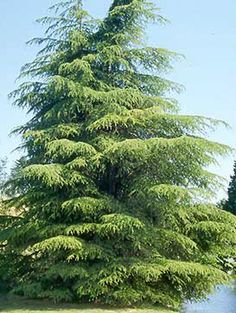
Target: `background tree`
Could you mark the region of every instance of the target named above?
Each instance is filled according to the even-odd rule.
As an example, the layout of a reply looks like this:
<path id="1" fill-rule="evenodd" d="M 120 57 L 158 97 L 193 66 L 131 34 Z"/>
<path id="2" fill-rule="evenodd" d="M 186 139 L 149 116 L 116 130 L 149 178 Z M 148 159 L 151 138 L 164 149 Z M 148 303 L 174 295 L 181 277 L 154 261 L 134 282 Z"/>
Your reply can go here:
<path id="1" fill-rule="evenodd" d="M 228 198 L 222 202 L 223 209 L 236 215 L 236 162 L 234 162 L 233 175 L 230 177 L 230 181 L 228 189 Z"/>
<path id="2" fill-rule="evenodd" d="M 199 137 L 209 129 L 217 125 L 218 121 L 196 116 L 184 116 L 179 114 L 176 102 L 168 97 L 170 91 L 180 91 L 180 86 L 160 76 L 170 69 L 176 54 L 164 49 L 146 46 L 142 40 L 147 22 L 165 22 L 151 2 L 144 0 L 114 0 L 105 19 L 99 22 L 83 10 L 81 1 L 70 1 L 54 6 L 58 16 L 42 18 L 41 23 L 49 23 L 45 38 L 35 38 L 32 43 L 45 44 L 35 61 L 25 66 L 22 71 L 22 77 L 30 76 L 31 81 L 23 83 L 12 95 L 19 107 L 27 108 L 34 117 L 17 131 L 23 135 L 25 155 L 19 162 L 14 176 L 9 183 L 16 193 L 6 204 L 19 210 L 20 214 L 14 218 L 3 220 L 0 238 L 2 243 L 1 260 L 2 278 L 19 294 L 37 298 L 48 298 L 57 301 L 97 302 L 127 305 L 148 302 L 176 306 L 186 299 L 199 299 L 211 290 L 214 285 L 226 282 L 228 278 L 219 261 L 226 256 L 233 254 L 236 237 L 236 222 L 233 216 L 203 201 L 204 196 L 217 188 L 220 179 L 204 169 L 219 155 L 223 155 L 229 151 L 228 147 Z"/>
<path id="3" fill-rule="evenodd" d="M 3 192 L 4 186 L 4 185 L 6 182 L 8 176 L 7 173 L 7 158 L 4 158 L 0 159 L 0 193 L 2 197 L 4 194 L 4 190 Z"/>

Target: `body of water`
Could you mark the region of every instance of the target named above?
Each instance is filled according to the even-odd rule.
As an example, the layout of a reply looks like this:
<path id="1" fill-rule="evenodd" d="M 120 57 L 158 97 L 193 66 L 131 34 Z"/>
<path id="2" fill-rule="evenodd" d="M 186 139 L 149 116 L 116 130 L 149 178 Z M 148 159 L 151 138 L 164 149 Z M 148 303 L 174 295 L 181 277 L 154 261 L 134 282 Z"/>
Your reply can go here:
<path id="1" fill-rule="evenodd" d="M 186 313 L 236 313 L 236 282 L 234 285 L 230 286 L 226 286 L 218 287 L 213 295 L 209 296 L 208 300 L 202 302 L 196 303 L 192 303 L 186 304 L 185 308 L 183 312 Z"/>

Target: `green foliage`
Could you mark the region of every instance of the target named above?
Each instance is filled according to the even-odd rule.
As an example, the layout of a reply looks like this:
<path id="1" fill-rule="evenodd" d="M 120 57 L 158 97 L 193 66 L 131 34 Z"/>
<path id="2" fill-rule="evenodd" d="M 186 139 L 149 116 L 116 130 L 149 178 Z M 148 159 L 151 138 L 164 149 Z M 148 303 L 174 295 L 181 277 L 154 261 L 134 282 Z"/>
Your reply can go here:
<path id="1" fill-rule="evenodd" d="M 7 169 L 6 170 L 7 164 L 7 158 L 4 158 L 0 159 L 0 194 L 1 198 L 5 196 L 4 185 L 5 183 L 8 178 Z"/>
<path id="2" fill-rule="evenodd" d="M 227 200 L 226 200 L 221 203 L 223 208 L 223 209 L 236 215 L 236 161 L 234 164 L 234 172 L 232 176 L 230 177 L 230 181 L 228 189 L 228 195 Z"/>
<path id="3" fill-rule="evenodd" d="M 98 22 L 82 9 L 81 1 L 72 0 L 55 7 L 57 18 L 42 18 L 41 22 L 49 25 L 44 39 L 37 38 L 32 42 L 44 45 L 36 60 L 22 68 L 22 78 L 30 77 L 32 81 L 23 83 L 12 95 L 17 106 L 27 109 L 33 116 L 29 122 L 15 131 L 22 134 L 25 155 L 19 162 L 12 178 L 8 184 L 17 195 L 6 201 L 6 208 L 14 208 L 19 213 L 14 217 L 1 216 L 1 233 L 0 277 L 15 292 L 34 298 L 46 298 L 58 301 L 90 302 L 129 305 L 147 303 L 177 306 L 185 299 L 198 299 L 205 296 L 215 285 L 225 283 L 229 279 L 222 266 L 224 258 L 234 254 L 236 235 L 236 218 L 205 201 L 220 185 L 220 178 L 207 171 L 208 166 L 216 161 L 216 157 L 231 151 L 228 147 L 205 139 L 204 135 L 222 122 L 199 116 L 186 116 L 178 114 L 178 106 L 174 100 L 169 98 L 169 91 L 180 91 L 182 87 L 160 76 L 172 68 L 172 61 L 178 57 L 175 53 L 159 48 L 146 47 L 142 41 L 143 35 L 147 22 L 165 22 L 149 0 L 114 0 L 106 18 Z"/>

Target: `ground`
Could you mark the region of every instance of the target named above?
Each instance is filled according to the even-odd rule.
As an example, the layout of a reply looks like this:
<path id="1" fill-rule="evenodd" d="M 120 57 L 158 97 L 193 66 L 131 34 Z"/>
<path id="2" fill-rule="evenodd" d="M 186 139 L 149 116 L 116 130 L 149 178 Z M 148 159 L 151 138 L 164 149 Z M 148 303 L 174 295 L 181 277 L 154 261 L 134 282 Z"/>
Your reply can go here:
<path id="1" fill-rule="evenodd" d="M 68 305 L 54 305 L 47 302 L 25 300 L 17 298 L 12 298 L 0 297 L 0 312 L 2 313 L 6 312 L 13 313 L 54 313 L 58 312 L 63 313 L 176 313 L 176 312 L 160 308 L 151 309 L 147 308 L 139 309 L 115 309 L 103 307 L 84 306 Z"/>

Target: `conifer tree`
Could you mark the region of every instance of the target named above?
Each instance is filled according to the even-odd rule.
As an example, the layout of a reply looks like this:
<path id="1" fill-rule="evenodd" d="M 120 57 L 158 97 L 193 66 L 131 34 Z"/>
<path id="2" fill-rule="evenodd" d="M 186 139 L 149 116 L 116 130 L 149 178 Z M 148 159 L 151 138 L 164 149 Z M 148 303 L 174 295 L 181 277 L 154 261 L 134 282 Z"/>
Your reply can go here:
<path id="1" fill-rule="evenodd" d="M 228 189 L 228 197 L 226 201 L 223 201 L 223 206 L 224 210 L 225 210 L 234 214 L 235 216 L 236 214 L 236 162 L 234 162 L 233 174 L 230 178 L 230 181 Z"/>
<path id="2" fill-rule="evenodd" d="M 6 158 L 1 158 L 0 161 L 0 195 L 2 198 L 4 193 L 3 191 L 5 182 L 6 182 L 8 176 L 7 173 L 7 168 L 6 170 L 7 164 L 7 158 L 5 157 Z"/>
<path id="3" fill-rule="evenodd" d="M 204 134 L 208 129 L 216 126 L 218 122 L 204 117 L 179 115 L 176 102 L 169 98 L 171 91 L 181 89 L 178 85 L 162 77 L 163 73 L 170 69 L 177 54 L 164 49 L 146 46 L 142 40 L 147 22 L 165 22 L 149 0 L 114 0 L 105 19 L 101 21 L 94 20 L 82 7 L 81 1 L 72 0 L 53 7 L 58 16 L 40 19 L 43 24 L 49 24 L 45 38 L 37 38 L 30 42 L 44 45 L 35 61 L 23 67 L 22 77 L 30 77 L 30 82 L 24 82 L 12 95 L 17 106 L 27 109 L 33 117 L 27 124 L 17 129 L 22 136 L 25 155 L 19 162 L 14 176 L 9 183 L 16 193 L 5 205 L 19 210 L 19 214 L 13 218 L 1 219 L 1 276 L 15 292 L 32 298 L 46 298 L 58 301 L 91 302 L 130 305 L 148 302 L 174 306 L 178 306 L 184 299 L 200 299 L 216 285 L 229 280 L 222 268 L 220 260 L 233 252 L 236 236 L 235 218 L 203 200 L 204 196 L 215 189 L 220 179 L 206 171 L 206 167 L 213 162 L 218 155 L 223 155 L 229 151 L 228 147 L 205 139 Z"/>

